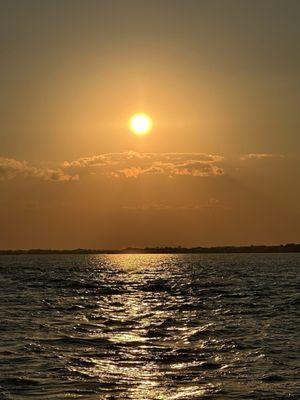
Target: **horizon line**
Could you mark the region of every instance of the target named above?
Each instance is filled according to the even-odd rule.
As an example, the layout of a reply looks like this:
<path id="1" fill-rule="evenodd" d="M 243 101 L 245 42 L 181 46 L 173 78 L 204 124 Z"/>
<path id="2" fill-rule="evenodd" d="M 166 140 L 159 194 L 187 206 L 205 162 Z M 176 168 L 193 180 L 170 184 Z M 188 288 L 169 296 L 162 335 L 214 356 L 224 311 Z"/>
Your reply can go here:
<path id="1" fill-rule="evenodd" d="M 300 252 L 300 243 L 287 243 L 283 244 L 270 245 L 262 244 L 214 246 L 208 246 L 184 247 L 179 245 L 175 246 L 152 246 L 140 247 L 130 246 L 120 249 L 103 249 L 83 248 L 61 249 L 45 248 L 15 249 L 0 249 L 0 255 L 37 254 L 150 254 L 161 253 L 165 254 L 170 253 L 228 253 L 250 253 L 261 252 L 265 253 L 270 252 Z"/>

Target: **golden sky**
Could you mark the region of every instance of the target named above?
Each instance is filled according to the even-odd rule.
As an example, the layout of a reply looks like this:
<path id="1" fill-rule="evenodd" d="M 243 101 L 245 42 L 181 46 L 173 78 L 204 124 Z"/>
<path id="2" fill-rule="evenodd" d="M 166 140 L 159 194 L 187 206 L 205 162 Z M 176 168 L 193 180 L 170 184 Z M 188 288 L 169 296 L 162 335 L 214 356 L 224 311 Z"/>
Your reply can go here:
<path id="1" fill-rule="evenodd" d="M 300 3 L 296 0 L 223 1 L 179 0 L 122 0 L 24 1 L 6 0 L 0 4 L 0 42 L 1 56 L 0 73 L 0 248 L 71 248 L 78 247 L 113 248 L 129 246 L 180 245 L 184 246 L 300 242 L 300 159 L 299 155 L 300 53 Z M 130 116 L 143 111 L 153 119 L 153 128 L 147 136 L 137 136 L 127 127 Z"/>

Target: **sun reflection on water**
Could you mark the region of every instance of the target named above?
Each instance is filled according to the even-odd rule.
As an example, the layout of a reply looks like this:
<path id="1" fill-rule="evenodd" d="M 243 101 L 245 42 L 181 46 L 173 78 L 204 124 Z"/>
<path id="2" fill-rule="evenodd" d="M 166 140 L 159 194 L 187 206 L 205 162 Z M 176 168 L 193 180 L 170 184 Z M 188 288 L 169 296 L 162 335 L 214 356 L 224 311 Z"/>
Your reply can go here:
<path id="1" fill-rule="evenodd" d="M 105 356 L 91 359 L 93 366 L 81 367 L 82 372 L 106 382 L 113 382 L 127 392 L 130 399 L 188 399 L 202 396 L 206 391 L 205 386 L 194 381 L 178 385 L 178 382 L 185 381 L 185 369 L 190 368 L 197 368 L 197 363 L 188 355 L 186 360 L 182 359 L 184 352 L 189 353 L 189 348 L 195 346 L 189 342 L 189 335 L 198 331 L 187 329 L 186 321 L 196 316 L 195 310 L 184 309 L 180 312 L 179 308 L 180 304 L 184 305 L 186 299 L 177 287 L 176 273 L 181 274 L 183 272 L 176 271 L 177 255 L 114 255 L 105 257 L 106 277 L 110 286 L 116 289 L 104 299 L 100 299 L 98 312 L 104 322 L 100 329 L 102 337 L 107 339 L 111 347 Z M 103 278 L 103 264 L 98 267 L 99 279 Z M 98 266 L 97 257 L 93 256 L 91 262 Z M 206 341 L 202 341 L 198 346 L 203 348 Z"/>
<path id="2" fill-rule="evenodd" d="M 89 345 L 85 356 L 81 355 L 81 363 L 71 366 L 69 369 L 89 379 L 97 380 L 98 384 L 113 388 L 107 389 L 107 400 L 111 390 L 127 394 L 124 398 L 133 400 L 146 399 L 198 399 L 209 393 L 217 390 L 222 370 L 219 366 L 220 360 L 215 352 L 220 344 L 206 334 L 214 328 L 214 320 L 200 317 L 202 306 L 201 297 L 193 298 L 193 288 L 195 273 L 182 259 L 178 269 L 178 255 L 138 255 L 129 255 L 89 256 L 89 279 L 95 287 L 93 291 L 95 308 L 92 314 L 88 312 L 81 314 L 85 321 L 89 321 L 94 327 L 88 331 Z M 206 382 L 205 377 L 208 373 L 214 376 L 215 383 Z M 214 356 L 207 358 L 206 354 L 209 350 L 214 352 Z"/>

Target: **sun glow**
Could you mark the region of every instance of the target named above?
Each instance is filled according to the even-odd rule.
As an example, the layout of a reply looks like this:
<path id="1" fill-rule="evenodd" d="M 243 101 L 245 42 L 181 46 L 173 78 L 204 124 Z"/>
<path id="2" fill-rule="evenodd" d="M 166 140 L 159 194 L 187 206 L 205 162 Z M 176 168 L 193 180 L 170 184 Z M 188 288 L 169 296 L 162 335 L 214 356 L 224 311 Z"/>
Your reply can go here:
<path id="1" fill-rule="evenodd" d="M 147 114 L 143 113 L 137 113 L 132 116 L 129 121 L 129 126 L 132 132 L 136 134 L 137 135 L 145 135 L 149 133 L 152 129 L 153 125 L 153 121 L 152 120 Z"/>

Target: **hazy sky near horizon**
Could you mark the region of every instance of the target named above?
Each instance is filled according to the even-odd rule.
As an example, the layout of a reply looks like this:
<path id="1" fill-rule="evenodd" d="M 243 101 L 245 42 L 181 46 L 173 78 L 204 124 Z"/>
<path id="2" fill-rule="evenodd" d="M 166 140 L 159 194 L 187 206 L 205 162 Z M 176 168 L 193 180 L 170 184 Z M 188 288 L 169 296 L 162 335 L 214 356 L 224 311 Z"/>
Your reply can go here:
<path id="1" fill-rule="evenodd" d="M 58 248 L 89 247 L 112 248 L 127 246 L 168 245 L 180 244 L 184 246 L 300 242 L 300 157 L 299 153 L 300 103 L 300 2 L 296 0 L 217 0 L 158 0 L 41 0 L 0 0 L 0 244 L 0 248 L 53 247 Z M 140 110 L 153 117 L 154 130 L 146 137 L 137 137 L 128 128 L 128 118 Z"/>

